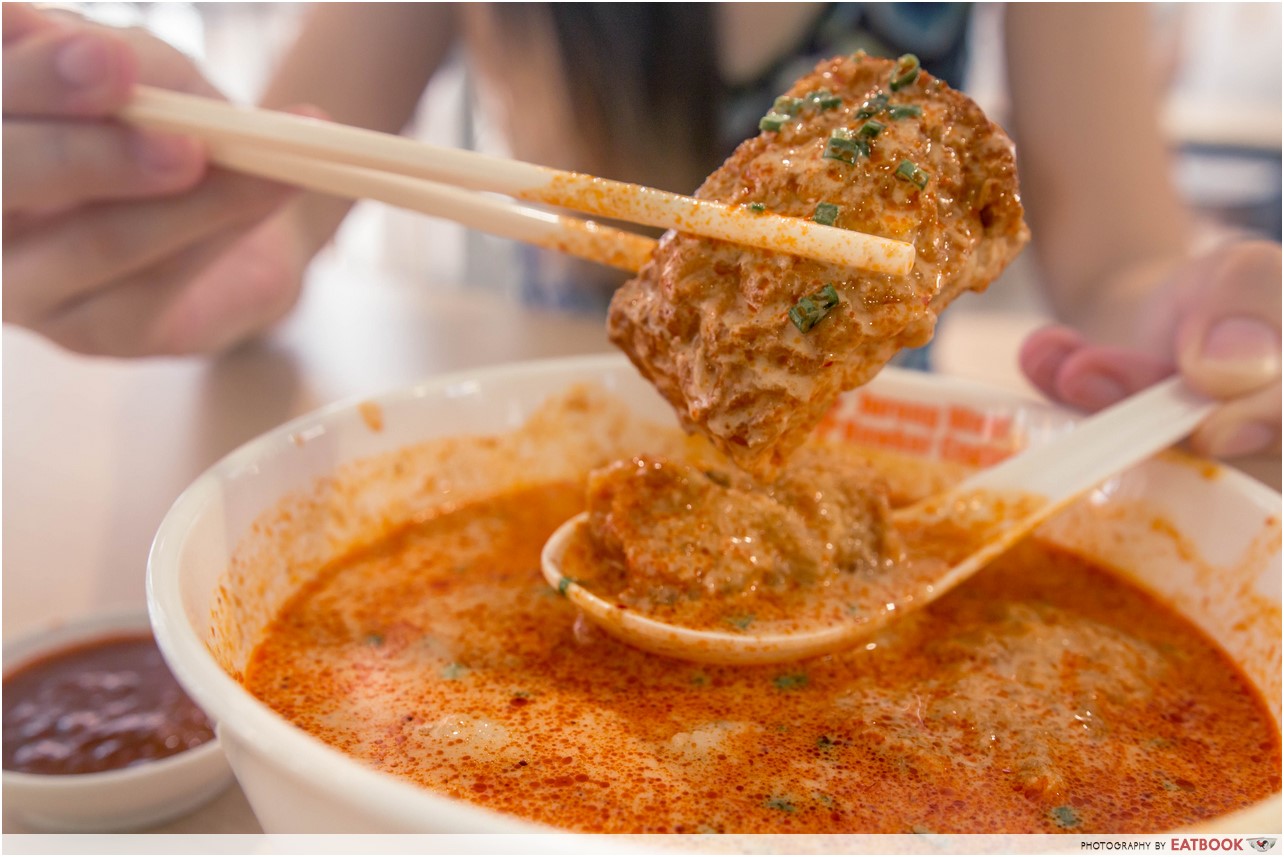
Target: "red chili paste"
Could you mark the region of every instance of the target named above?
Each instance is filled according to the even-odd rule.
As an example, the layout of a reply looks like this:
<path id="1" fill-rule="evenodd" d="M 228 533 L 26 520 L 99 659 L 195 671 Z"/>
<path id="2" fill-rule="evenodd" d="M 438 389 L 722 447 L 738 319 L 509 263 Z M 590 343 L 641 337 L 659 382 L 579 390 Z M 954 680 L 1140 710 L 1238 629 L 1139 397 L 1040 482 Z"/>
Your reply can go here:
<path id="1" fill-rule="evenodd" d="M 151 635 L 105 638 L 53 653 L 23 666 L 3 679 L 3 769 L 38 774 L 79 774 L 115 770 L 170 756 L 203 744 L 214 737 L 212 726 L 205 714 L 187 696 L 167 668 Z"/>

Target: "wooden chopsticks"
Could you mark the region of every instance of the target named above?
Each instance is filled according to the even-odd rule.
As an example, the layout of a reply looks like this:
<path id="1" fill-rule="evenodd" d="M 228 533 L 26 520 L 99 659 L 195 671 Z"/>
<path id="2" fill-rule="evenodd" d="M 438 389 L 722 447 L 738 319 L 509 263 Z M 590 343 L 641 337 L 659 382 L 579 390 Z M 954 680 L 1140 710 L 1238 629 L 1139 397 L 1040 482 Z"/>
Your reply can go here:
<path id="1" fill-rule="evenodd" d="M 562 216 L 474 192 L 490 192 L 620 220 L 689 233 L 881 273 L 904 275 L 913 267 L 915 251 L 911 244 L 811 222 L 620 182 L 457 149 L 434 146 L 395 135 L 148 87 L 138 87 L 135 97 L 119 116 L 136 125 L 200 136 L 209 144 L 212 160 L 228 168 L 348 198 L 370 198 L 463 223 L 469 227 L 563 251 L 628 270 L 637 270 L 655 250 L 652 239 L 575 218 Z"/>

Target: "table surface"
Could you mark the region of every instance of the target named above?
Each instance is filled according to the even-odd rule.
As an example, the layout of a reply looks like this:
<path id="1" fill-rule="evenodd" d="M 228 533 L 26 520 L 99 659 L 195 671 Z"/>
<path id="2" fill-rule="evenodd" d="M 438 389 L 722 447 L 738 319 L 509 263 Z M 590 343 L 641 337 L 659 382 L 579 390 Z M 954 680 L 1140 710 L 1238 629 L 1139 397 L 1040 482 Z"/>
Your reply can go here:
<path id="1" fill-rule="evenodd" d="M 261 341 L 215 357 L 121 361 L 71 355 L 24 330 L 6 326 L 3 333 L 4 441 L 3 635 L 6 640 L 102 610 L 145 606 L 145 562 L 152 535 L 173 500 L 203 470 L 244 442 L 293 417 L 331 402 L 396 388 L 437 373 L 534 358 L 609 351 L 601 318 L 524 307 L 491 290 L 439 289 L 322 259 L 314 266 L 302 303 L 279 329 Z M 1015 368 L 1015 350 L 1022 336 L 1043 319 L 1028 313 L 972 313 L 963 310 L 938 338 L 937 358 L 942 370 L 1030 393 Z M 155 830 L 169 833 L 252 833 L 261 830 L 240 789 L 235 787 L 191 815 Z M 20 822 L 5 815 L 4 833 L 27 833 Z"/>
<path id="2" fill-rule="evenodd" d="M 207 358 L 114 360 L 73 355 L 22 329 L 6 325 L 3 332 L 4 444 L 3 633 L 6 641 L 92 613 L 145 606 L 145 563 L 152 536 L 171 503 L 202 471 L 239 445 L 289 419 L 334 401 L 390 390 L 438 373 L 535 358 L 609 351 L 602 319 L 524 307 L 491 290 L 441 289 L 323 260 L 313 267 L 304 298 L 289 319 L 269 337 L 226 354 Z M 239 788 L 234 787 L 202 810 L 156 830 L 173 833 L 241 833 L 261 830 Z M 27 832 L 22 823 L 6 814 L 2 829 L 7 833 Z"/>

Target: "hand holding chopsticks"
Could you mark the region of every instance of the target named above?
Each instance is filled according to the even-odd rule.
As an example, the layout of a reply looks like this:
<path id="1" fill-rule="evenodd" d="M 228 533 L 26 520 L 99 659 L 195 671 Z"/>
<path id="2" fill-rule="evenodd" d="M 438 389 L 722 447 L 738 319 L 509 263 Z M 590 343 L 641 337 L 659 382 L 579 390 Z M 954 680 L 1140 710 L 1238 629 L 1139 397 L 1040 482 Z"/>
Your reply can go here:
<path id="1" fill-rule="evenodd" d="M 911 244 L 811 222 L 615 181 L 457 149 L 438 147 L 394 135 L 141 86 L 134 99 L 119 115 L 132 124 L 200 136 L 210 145 L 212 160 L 229 168 L 348 198 L 369 198 L 455 220 L 474 228 L 552 248 L 629 270 L 637 270 L 655 248 L 652 239 L 570 217 L 564 217 L 469 191 L 486 191 L 630 222 L 675 230 L 876 272 L 903 275 L 913 267 L 915 250 Z"/>

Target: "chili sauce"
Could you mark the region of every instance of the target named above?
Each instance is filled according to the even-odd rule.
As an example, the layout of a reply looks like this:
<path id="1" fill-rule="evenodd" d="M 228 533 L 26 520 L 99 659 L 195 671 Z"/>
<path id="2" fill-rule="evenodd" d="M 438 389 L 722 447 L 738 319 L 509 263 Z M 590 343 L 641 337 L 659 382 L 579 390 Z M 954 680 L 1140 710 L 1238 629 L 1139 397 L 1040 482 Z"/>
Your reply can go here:
<path id="1" fill-rule="evenodd" d="M 60 775 L 94 773 L 120 769 L 171 756 L 204 744 L 214 737 L 212 725 L 202 710 L 188 697 L 167 668 L 151 634 L 113 636 L 64 649 L 27 663 L 3 679 L 3 769 L 28 773 Z"/>

